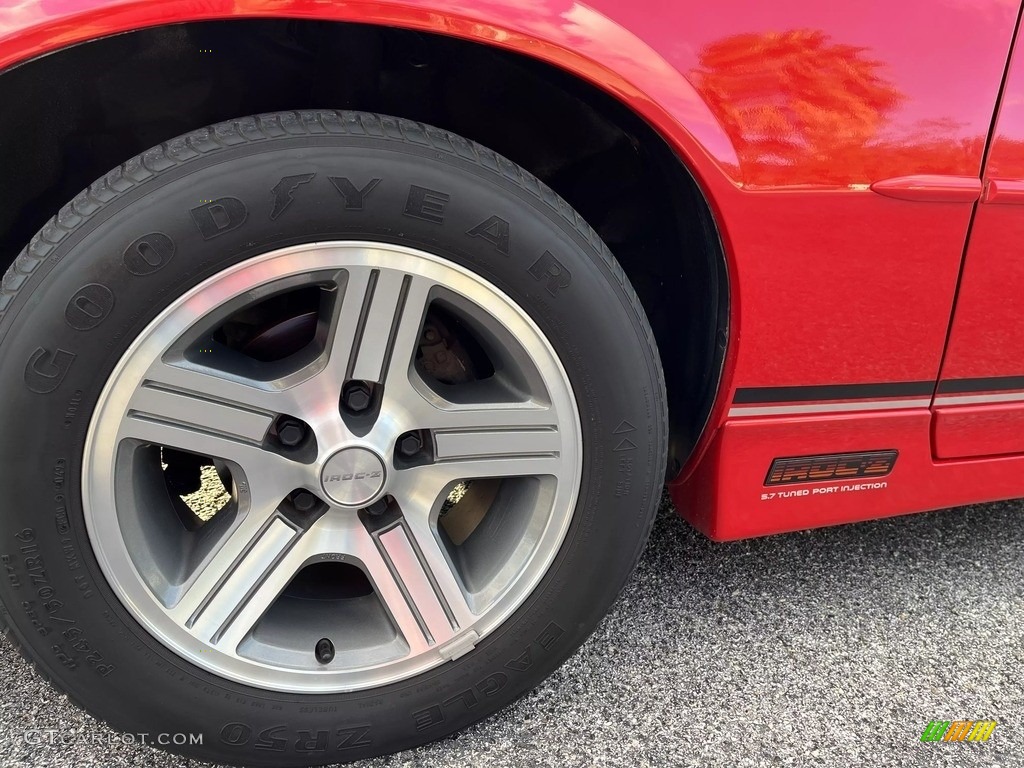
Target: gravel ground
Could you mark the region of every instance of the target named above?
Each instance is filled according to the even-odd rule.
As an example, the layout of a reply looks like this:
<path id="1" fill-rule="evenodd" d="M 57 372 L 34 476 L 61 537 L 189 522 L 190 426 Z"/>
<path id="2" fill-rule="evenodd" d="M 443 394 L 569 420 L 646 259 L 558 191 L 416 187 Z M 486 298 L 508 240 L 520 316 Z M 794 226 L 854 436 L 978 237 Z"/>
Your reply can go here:
<path id="1" fill-rule="evenodd" d="M 554 677 L 510 709 L 450 740 L 362 765 L 369 766 L 555 766 L 565 768 L 596 766 L 893 766 L 1024 765 L 1024 666 L 1024 531 L 1021 502 L 1010 502 L 729 544 L 711 544 L 663 506 L 649 548 L 621 599 L 590 641 Z M 1 766 L 202 766 L 142 746 L 86 742 L 113 733 L 72 706 L 40 680 L 5 642 L 0 649 L 0 760 Z M 999 723 L 988 743 L 920 743 L 919 736 L 930 719 L 996 719 Z M 26 729 L 69 729 L 82 736 L 82 745 L 28 747 Z"/>

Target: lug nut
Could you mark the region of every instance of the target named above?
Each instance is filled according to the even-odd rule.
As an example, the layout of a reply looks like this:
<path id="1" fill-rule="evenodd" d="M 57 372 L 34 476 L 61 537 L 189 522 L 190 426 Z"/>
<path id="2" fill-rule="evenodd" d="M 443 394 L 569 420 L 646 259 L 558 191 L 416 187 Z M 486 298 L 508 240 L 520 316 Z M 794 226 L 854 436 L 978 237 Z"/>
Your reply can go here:
<path id="1" fill-rule="evenodd" d="M 312 511 L 317 506 L 317 499 L 313 494 L 305 491 L 301 491 L 294 494 L 292 498 L 292 503 L 297 511 L 304 513 Z"/>
<path id="2" fill-rule="evenodd" d="M 386 498 L 382 498 L 365 508 L 365 512 L 369 515 L 376 517 L 382 515 L 387 510 L 388 506 Z"/>
<path id="3" fill-rule="evenodd" d="M 285 418 L 280 421 L 278 425 L 278 438 L 281 444 L 290 447 L 294 447 L 301 443 L 305 436 L 306 432 L 305 426 L 297 420 L 290 418 Z"/>
<path id="4" fill-rule="evenodd" d="M 399 451 L 403 456 L 410 457 L 419 452 L 423 446 L 422 438 L 418 432 L 411 432 L 402 436 L 398 443 Z"/>
<path id="5" fill-rule="evenodd" d="M 315 650 L 315 657 L 320 664 L 327 664 L 331 662 L 335 655 L 335 649 L 333 644 L 329 638 L 322 638 L 316 643 Z"/>
<path id="6" fill-rule="evenodd" d="M 353 412 L 361 412 L 367 409 L 371 402 L 371 392 L 369 387 L 365 382 L 358 381 L 348 383 L 344 391 L 343 402 L 347 409 Z"/>

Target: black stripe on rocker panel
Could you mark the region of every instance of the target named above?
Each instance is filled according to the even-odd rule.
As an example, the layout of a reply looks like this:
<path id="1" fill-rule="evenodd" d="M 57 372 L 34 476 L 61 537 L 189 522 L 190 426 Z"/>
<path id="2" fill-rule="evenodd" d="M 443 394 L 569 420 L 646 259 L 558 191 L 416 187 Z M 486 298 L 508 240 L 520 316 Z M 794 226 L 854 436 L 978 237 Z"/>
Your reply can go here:
<path id="1" fill-rule="evenodd" d="M 937 394 L 966 394 L 978 392 L 1024 390 L 1024 376 L 1004 376 L 1000 377 L 954 379 L 939 381 Z"/>
<path id="2" fill-rule="evenodd" d="M 848 384 L 790 387 L 759 387 L 738 389 L 735 394 L 733 404 L 760 404 L 816 401 L 893 398 L 900 397 L 931 397 L 935 387 L 935 381 L 918 381 L 869 384 Z"/>

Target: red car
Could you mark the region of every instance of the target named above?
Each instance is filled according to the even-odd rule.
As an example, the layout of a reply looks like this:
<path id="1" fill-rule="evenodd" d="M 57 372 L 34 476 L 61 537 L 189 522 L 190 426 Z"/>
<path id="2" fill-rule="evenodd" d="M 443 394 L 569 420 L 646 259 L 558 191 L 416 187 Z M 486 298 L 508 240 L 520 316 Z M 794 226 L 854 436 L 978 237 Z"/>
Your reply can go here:
<path id="1" fill-rule="evenodd" d="M 712 539 L 727 540 L 1024 495 L 1024 50 L 1015 45 L 1020 0 L 811 1 L 431 0 L 0 0 L 0 381 L 1 595 L 7 634 L 46 677 L 99 718 L 174 751 L 217 762 L 294 766 L 359 759 L 439 739 L 507 705 L 548 675 L 585 639 L 613 602 L 643 548 L 664 483 L 683 516 Z"/>

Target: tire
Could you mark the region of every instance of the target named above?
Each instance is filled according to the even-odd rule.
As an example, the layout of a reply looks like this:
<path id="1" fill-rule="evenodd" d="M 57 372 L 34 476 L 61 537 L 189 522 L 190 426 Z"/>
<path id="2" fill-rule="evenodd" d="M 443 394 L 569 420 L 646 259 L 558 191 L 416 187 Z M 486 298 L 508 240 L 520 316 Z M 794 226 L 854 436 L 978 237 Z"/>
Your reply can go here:
<path id="1" fill-rule="evenodd" d="M 579 646 L 608 610 L 634 567 L 650 531 L 667 461 L 666 389 L 653 336 L 637 297 L 606 247 L 568 204 L 517 165 L 466 139 L 416 123 L 366 113 L 311 111 L 264 115 L 218 124 L 151 149 L 110 172 L 66 205 L 29 244 L 5 275 L 0 296 L 0 486 L 7 492 L 0 522 L 0 595 L 6 634 L 47 679 L 96 717 L 174 752 L 218 763 L 291 766 L 344 762 L 402 750 L 444 737 L 508 705 L 543 680 Z M 111 541 L 134 542 L 124 520 L 146 519 L 166 498 L 104 505 L 100 485 L 116 496 L 122 477 L 142 484 L 145 471 L 118 464 L 105 481 L 97 446 L 123 427 L 105 415 L 133 351 L 184 297 L 277 251 L 305 254 L 311 243 L 335 243 L 339 254 L 361 242 L 455 276 L 445 286 L 477 283 L 520 310 L 541 341 L 526 353 L 543 357 L 542 340 L 564 372 L 572 402 L 559 415 L 558 435 L 576 433 L 582 450 L 568 471 L 569 437 L 548 457 L 562 473 L 551 487 L 572 489 L 563 527 L 543 568 L 528 560 L 536 581 L 483 637 L 461 634 L 440 664 L 402 672 L 378 686 L 342 669 L 333 690 L 316 688 L 318 677 L 284 670 L 282 686 L 239 682 L 277 674 L 273 663 L 238 661 L 242 673 L 210 671 L 233 662 L 240 646 L 206 656 L 146 624 L 165 620 L 125 601 L 134 574 L 115 580 Z M 316 466 L 324 438 L 290 447 L 279 419 L 271 424 L 261 446 L 299 467 Z M 368 399 L 347 424 L 355 435 L 380 414 L 389 386 L 368 378 Z M 274 518 L 299 534 L 317 524 L 292 494 Z M 413 467 L 439 460 L 442 444 L 425 431 L 426 446 L 394 460 Z M 351 507 L 345 525 L 373 518 L 348 486 L 330 491 Z M 467 319 L 469 344 L 499 344 Z M 394 514 L 390 489 L 382 498 L 383 520 Z M 224 520 L 246 519 L 236 498 Z M 543 536 L 561 519 L 553 501 Z M 132 442 L 133 456 L 153 454 L 143 441 Z M 185 521 L 167 536 L 194 537 Z M 223 579 L 214 600 L 234 595 Z M 315 302 L 326 301 L 330 286 L 317 288 Z M 323 489 L 338 475 L 318 474 Z M 222 477 L 232 476 L 230 465 L 216 464 Z M 157 734 L 189 734 L 187 743 Z M 518 553 L 519 538 L 500 545 Z M 523 586 L 513 575 L 507 595 Z M 181 419 L 199 421 L 187 408 Z"/>

